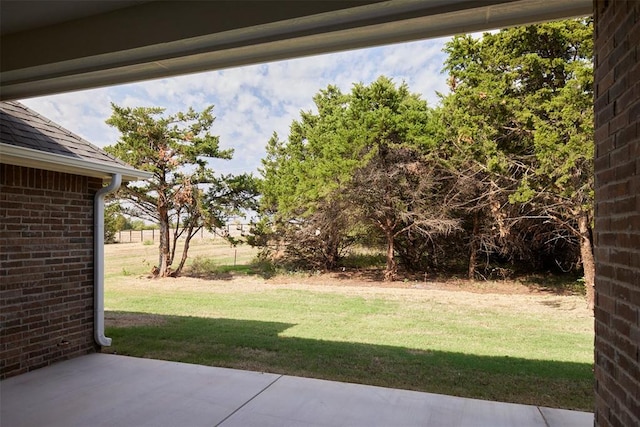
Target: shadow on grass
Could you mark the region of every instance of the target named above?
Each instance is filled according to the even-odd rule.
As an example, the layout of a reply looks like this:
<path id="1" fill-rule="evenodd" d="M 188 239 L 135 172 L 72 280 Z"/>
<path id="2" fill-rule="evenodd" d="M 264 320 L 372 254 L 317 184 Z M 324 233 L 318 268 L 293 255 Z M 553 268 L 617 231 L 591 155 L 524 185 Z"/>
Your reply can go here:
<path id="1" fill-rule="evenodd" d="M 251 265 L 216 265 L 213 261 L 209 262 L 198 262 L 196 261 L 183 272 L 182 276 L 189 277 L 200 278 L 208 280 L 230 280 L 234 277 L 238 276 L 257 275 L 262 275 L 260 269 Z"/>
<path id="2" fill-rule="evenodd" d="M 402 347 L 331 341 L 286 336 L 286 331 L 295 324 L 246 320 L 169 316 L 124 312 L 106 312 L 107 335 L 113 338 L 113 346 L 103 350 L 106 352 L 157 359 L 341 381 L 491 400 L 589 411 L 593 410 L 593 377 L 591 364 L 477 355 L 433 350 L 421 350 Z"/>
<path id="3" fill-rule="evenodd" d="M 559 295 L 585 295 L 585 289 L 584 285 L 580 280 L 580 276 L 565 274 L 567 275 L 561 275 L 547 274 L 545 275 L 537 274 L 523 277 L 521 281 L 525 286 L 538 291 Z"/>

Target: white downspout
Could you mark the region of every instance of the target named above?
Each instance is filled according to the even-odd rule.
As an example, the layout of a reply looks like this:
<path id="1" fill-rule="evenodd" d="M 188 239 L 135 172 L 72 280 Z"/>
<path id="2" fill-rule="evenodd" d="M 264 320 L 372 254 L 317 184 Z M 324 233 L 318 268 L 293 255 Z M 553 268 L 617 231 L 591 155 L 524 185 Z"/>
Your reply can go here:
<path id="1" fill-rule="evenodd" d="M 109 185 L 98 190 L 94 199 L 94 338 L 97 344 L 101 346 L 110 346 L 112 341 L 111 338 L 106 337 L 104 331 L 104 199 L 107 194 L 115 191 L 120 187 L 122 180 L 122 174 L 112 174 L 112 179 Z"/>

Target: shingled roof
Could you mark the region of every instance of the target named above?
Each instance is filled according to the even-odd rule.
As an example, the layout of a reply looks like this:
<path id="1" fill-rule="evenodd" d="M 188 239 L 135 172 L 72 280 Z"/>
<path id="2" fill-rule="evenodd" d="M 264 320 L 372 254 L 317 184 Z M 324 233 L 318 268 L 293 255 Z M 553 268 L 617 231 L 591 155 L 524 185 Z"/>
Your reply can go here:
<path id="1" fill-rule="evenodd" d="M 115 173 L 123 174 L 123 180 L 135 180 L 147 178 L 151 175 L 135 169 L 66 129 L 42 116 L 19 102 L 14 101 L 0 102 L 0 162 L 5 163 L 78 174 L 106 178 Z"/>

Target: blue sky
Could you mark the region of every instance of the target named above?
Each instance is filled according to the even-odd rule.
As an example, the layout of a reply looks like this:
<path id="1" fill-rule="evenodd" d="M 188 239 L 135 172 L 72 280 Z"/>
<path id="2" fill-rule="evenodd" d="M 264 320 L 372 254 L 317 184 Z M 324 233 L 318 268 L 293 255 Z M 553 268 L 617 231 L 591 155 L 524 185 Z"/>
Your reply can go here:
<path id="1" fill-rule="evenodd" d="M 412 92 L 420 94 L 433 107 L 438 101 L 436 92 L 447 93 L 446 76 L 441 73 L 445 56 L 441 51 L 448 37 L 288 60 L 110 87 L 21 100 L 27 106 L 100 147 L 113 144 L 117 141 L 119 133 L 104 123 L 111 113 L 110 103 L 132 107 L 155 106 L 166 108 L 168 113 L 187 110 L 190 106 L 199 111 L 213 103 L 216 120 L 210 133 L 220 136 L 221 148 L 235 148 L 233 160 L 212 162 L 214 169 L 221 173 L 256 172 L 264 153 L 265 145 L 275 130 L 282 139 L 286 138 L 291 121 L 298 118 L 300 111 L 313 109 L 312 96 L 330 84 L 335 84 L 344 92 L 349 92 L 354 83 L 369 83 L 381 75 L 391 77 L 397 83 L 405 81 Z"/>

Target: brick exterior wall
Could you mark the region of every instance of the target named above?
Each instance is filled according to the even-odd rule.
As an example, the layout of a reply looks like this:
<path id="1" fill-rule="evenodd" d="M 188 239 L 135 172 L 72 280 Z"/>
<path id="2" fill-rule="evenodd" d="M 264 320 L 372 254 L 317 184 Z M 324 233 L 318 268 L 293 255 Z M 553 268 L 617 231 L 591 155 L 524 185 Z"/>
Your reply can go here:
<path id="1" fill-rule="evenodd" d="M 596 39 L 595 89 L 596 193 L 595 254 L 596 258 L 595 347 L 595 391 L 596 395 L 595 424 L 599 426 L 640 426 L 640 48 L 640 1 L 596 0 L 594 4 Z"/>
<path id="2" fill-rule="evenodd" d="M 96 351 L 93 335 L 93 200 L 95 192 L 102 186 L 102 180 L 80 176 L 2 164 L 0 164 L 0 379 L 16 375 L 62 360 Z"/>

